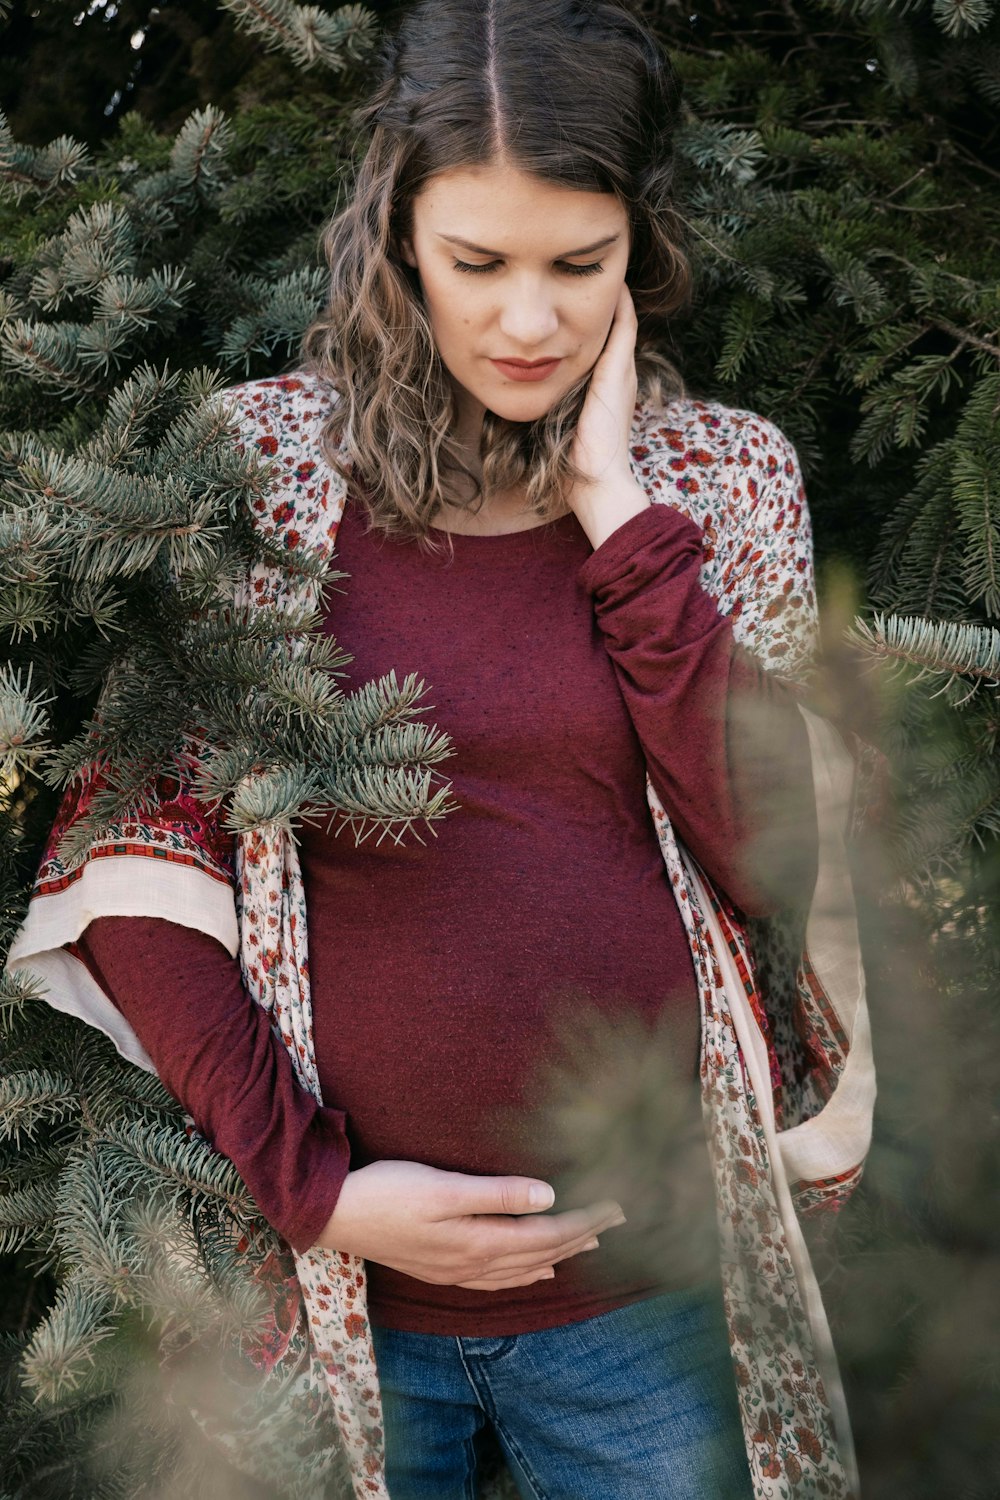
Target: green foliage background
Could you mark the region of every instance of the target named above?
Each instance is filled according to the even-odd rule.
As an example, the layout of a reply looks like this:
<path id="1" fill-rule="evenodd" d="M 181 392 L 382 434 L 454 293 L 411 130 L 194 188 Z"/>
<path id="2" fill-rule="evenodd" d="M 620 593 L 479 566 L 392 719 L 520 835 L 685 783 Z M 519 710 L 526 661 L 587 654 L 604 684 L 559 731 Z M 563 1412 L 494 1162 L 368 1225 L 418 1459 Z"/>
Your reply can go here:
<path id="1" fill-rule="evenodd" d="M 1000 8 L 987 0 L 815 0 L 799 4 L 636 4 L 664 40 L 686 85 L 681 192 L 699 284 L 695 309 L 675 330 L 675 352 L 693 391 L 772 416 L 798 446 L 814 521 L 823 590 L 830 703 L 890 754 L 893 803 L 862 864 L 879 1090 L 876 1142 L 861 1193 L 817 1251 L 848 1386 L 867 1496 L 999 1495 L 997 1155 L 1000 767 L 998 756 L 1000 649 Z M 19 4 L 0 23 L 0 563 L 9 664 L 0 689 L 0 753 L 11 793 L 3 810 L 2 936 L 8 944 L 20 921 L 33 868 L 102 679 L 136 638 L 146 642 L 149 680 L 177 684 L 198 658 L 194 634 L 173 655 L 159 648 L 169 573 L 195 602 L 252 544 L 231 527 L 255 474 L 225 465 L 225 436 L 202 424 L 200 399 L 224 384 L 285 369 L 325 286 L 316 233 L 346 191 L 356 146 L 349 123 L 387 6 L 314 11 L 280 0 L 162 5 Z M 85 1399 L 70 1395 L 93 1348 L 84 1320 L 64 1319 L 58 1348 L 38 1320 L 72 1268 L 93 1271 L 109 1225 L 97 1225 L 79 1256 L 50 1230 L 68 1143 L 84 1129 L 75 1101 L 125 1086 L 108 1050 L 44 1034 L 38 1005 L 4 977 L 0 1115 L 6 1122 L 0 1226 L 9 1255 L 7 1491 L 26 1494 L 134 1493 L 87 1478 L 86 1435 L 122 1386 L 111 1361 Z M 196 433 L 213 463 L 191 468 L 183 496 L 163 488 L 177 432 Z M 48 1408 L 29 1400 L 14 1357 L 27 1337 Z M 183 722 L 183 705 L 146 714 L 165 755 Z M 183 1474 L 166 1433 L 141 1450 L 164 1473 Z M 133 1101 L 140 1124 L 172 1119 L 169 1099 L 151 1094 Z M 253 1218 L 236 1179 L 222 1193 L 229 1211 Z M 206 1162 L 193 1199 L 219 1192 Z M 41 1077 L 46 1044 L 65 1071 Z M 51 1448 L 70 1456 L 49 1478 Z M 75 505 L 50 506 L 52 485 Z"/>

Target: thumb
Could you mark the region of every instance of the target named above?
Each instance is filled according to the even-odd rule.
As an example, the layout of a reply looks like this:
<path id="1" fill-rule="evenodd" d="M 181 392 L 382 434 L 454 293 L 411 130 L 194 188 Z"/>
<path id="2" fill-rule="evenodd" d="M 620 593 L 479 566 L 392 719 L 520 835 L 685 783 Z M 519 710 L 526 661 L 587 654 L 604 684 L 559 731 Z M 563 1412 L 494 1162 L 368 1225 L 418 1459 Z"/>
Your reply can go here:
<path id="1" fill-rule="evenodd" d="M 460 1212 L 471 1214 L 521 1214 L 542 1211 L 552 1207 L 556 1194 L 550 1184 L 537 1179 L 515 1176 L 484 1176 L 466 1175 L 459 1196 Z"/>

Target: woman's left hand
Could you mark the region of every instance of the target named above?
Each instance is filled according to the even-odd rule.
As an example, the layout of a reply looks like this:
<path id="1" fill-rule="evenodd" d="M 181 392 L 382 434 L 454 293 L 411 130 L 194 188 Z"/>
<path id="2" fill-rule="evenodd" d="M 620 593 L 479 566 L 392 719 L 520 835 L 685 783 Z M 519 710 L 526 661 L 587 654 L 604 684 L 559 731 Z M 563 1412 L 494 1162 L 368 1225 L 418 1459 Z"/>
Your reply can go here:
<path id="1" fill-rule="evenodd" d="M 651 503 L 631 471 L 629 458 L 632 426 L 638 386 L 635 362 L 635 350 L 638 322 L 629 288 L 623 282 L 606 344 L 594 367 L 569 456 L 588 478 L 572 487 L 567 499 L 595 547 L 623 521 Z"/>

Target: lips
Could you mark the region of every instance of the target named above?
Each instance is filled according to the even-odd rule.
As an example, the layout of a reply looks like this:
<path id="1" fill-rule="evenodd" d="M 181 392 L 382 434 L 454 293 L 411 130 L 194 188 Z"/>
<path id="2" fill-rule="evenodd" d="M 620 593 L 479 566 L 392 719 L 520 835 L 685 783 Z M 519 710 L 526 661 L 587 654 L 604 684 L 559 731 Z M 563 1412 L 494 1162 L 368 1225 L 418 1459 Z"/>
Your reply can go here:
<path id="1" fill-rule="evenodd" d="M 507 378 L 517 381 L 535 381 L 545 379 L 555 371 L 561 362 L 561 358 L 530 362 L 515 360 L 491 360 L 497 370 Z"/>

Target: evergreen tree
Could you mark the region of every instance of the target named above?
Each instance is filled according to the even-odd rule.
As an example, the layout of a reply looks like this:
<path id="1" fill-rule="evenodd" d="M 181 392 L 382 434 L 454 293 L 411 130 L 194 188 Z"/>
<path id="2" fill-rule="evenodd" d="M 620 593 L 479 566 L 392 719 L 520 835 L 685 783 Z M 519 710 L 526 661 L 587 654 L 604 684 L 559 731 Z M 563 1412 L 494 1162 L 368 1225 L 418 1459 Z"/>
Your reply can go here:
<path id="1" fill-rule="evenodd" d="M 1000 666 L 1000 196 L 995 117 L 1000 95 L 1000 7 L 988 0 L 823 0 L 766 11 L 732 0 L 693 9 L 647 0 L 637 6 L 668 46 L 686 85 L 683 200 L 700 287 L 694 315 L 676 330 L 676 353 L 694 392 L 763 412 L 790 434 L 803 462 L 828 602 L 828 707 L 863 721 L 891 756 L 895 797 L 885 845 L 868 850 L 870 968 L 882 1100 L 869 1173 L 829 1260 L 828 1295 L 852 1402 L 867 1495 L 989 1494 L 996 1463 L 995 1122 L 1000 800 L 996 687 Z M 411 722 L 421 684 L 411 679 L 347 696 L 336 684 L 345 660 L 306 617 L 235 619 L 225 602 L 250 559 L 267 553 L 244 519 L 266 483 L 266 464 L 238 452 L 214 398 L 228 383 L 285 369 L 325 290 L 315 236 L 350 181 L 352 104 L 365 94 L 378 8 L 227 0 L 225 13 L 181 12 L 224 67 L 200 67 L 196 100 L 149 85 L 135 109 L 100 120 L 82 110 L 44 130 L 22 85 L 0 132 L 0 609 L 9 647 L 0 687 L 2 952 L 16 931 L 60 790 L 99 744 L 107 757 L 109 824 L 194 738 L 215 746 L 209 781 L 234 830 L 292 818 L 308 798 L 404 831 L 448 811 L 431 778 L 450 746 Z M 175 1101 L 100 1038 L 42 1003 L 22 970 L 0 979 L 0 1243 L 18 1272 L 39 1275 L 52 1305 L 5 1346 L 0 1492 L 30 1496 L 251 1493 L 192 1430 L 183 1402 L 164 1408 L 159 1365 L 182 1370 L 186 1351 L 233 1350 L 262 1310 L 233 1244 L 247 1238 L 262 1258 L 275 1241 L 233 1168 L 185 1130 Z M 275 1394 L 224 1389 L 248 1426 Z M 296 670 L 278 670 L 270 646 L 280 634 L 297 640 Z M 879 668 L 881 688 L 859 703 L 856 664 Z"/>

